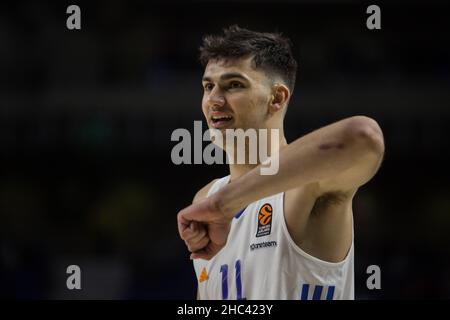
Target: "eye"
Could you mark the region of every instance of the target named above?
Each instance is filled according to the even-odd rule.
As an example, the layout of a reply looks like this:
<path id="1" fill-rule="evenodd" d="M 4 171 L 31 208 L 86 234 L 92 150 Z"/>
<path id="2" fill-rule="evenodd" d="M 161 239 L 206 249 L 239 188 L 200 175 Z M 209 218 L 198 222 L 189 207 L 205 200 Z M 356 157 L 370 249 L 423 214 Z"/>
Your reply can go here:
<path id="1" fill-rule="evenodd" d="M 236 81 L 232 81 L 231 83 L 230 81 L 229 87 L 230 89 L 243 88 L 244 88 L 243 84 L 240 82 Z"/>
<path id="2" fill-rule="evenodd" d="M 206 83 L 204 86 L 204 90 L 207 91 L 209 91 L 213 89 L 214 85 L 211 83 Z"/>

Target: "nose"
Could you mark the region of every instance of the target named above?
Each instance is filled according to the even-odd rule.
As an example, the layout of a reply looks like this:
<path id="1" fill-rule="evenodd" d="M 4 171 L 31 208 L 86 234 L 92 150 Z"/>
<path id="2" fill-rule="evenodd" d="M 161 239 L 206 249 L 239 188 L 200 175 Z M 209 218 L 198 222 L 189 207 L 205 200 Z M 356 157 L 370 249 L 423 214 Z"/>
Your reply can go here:
<path id="1" fill-rule="evenodd" d="M 213 88 L 213 89 L 208 96 L 207 101 L 209 106 L 220 107 L 224 105 L 225 103 L 225 99 L 222 93 L 219 88 L 218 89 L 217 86 Z"/>

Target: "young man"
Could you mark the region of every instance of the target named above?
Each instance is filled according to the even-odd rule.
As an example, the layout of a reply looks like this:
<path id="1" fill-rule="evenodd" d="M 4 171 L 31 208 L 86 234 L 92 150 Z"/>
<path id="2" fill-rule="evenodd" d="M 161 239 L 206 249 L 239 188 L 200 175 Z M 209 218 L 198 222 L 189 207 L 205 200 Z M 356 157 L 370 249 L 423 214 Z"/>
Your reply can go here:
<path id="1" fill-rule="evenodd" d="M 294 88 L 297 64 L 292 55 L 290 41 L 279 34 L 254 32 L 234 26 L 224 30 L 223 35 L 205 37 L 201 49 L 201 61 L 205 67 L 203 79 L 204 94 L 202 108 L 209 127 L 223 132 L 227 129 L 277 129 L 279 133 L 278 145 L 271 152 L 279 152 L 279 169 L 275 175 L 261 175 L 260 164 L 245 164 L 229 163 L 230 175 L 210 182 L 196 194 L 192 205 L 180 211 L 177 217 L 179 232 L 191 254 L 198 280 L 198 299 L 354 299 L 354 269 L 352 200 L 360 186 L 369 181 L 377 171 L 382 161 L 384 146 L 382 131 L 375 121 L 365 116 L 356 116 L 339 121 L 317 130 L 288 144 L 283 133 L 283 122 L 287 106 Z"/>

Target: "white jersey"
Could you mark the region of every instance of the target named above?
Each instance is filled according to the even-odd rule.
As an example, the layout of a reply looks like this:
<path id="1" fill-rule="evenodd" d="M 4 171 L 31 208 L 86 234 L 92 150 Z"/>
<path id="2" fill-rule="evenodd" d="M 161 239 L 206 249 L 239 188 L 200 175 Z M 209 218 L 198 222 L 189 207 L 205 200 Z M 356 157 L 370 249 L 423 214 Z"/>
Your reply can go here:
<path id="1" fill-rule="evenodd" d="M 233 218 L 230 231 L 226 245 L 210 260 L 194 259 L 194 266 L 198 282 L 198 294 L 200 299 L 237 299 L 262 300 L 266 299 L 313 300 L 354 299 L 354 264 L 353 239 L 349 252 L 343 261 L 336 263 L 327 262 L 314 257 L 301 250 L 292 239 L 287 229 L 284 217 L 284 192 L 257 201 L 249 205 Z M 216 192 L 228 183 L 230 175 L 216 181 L 208 192 L 208 196 Z"/>

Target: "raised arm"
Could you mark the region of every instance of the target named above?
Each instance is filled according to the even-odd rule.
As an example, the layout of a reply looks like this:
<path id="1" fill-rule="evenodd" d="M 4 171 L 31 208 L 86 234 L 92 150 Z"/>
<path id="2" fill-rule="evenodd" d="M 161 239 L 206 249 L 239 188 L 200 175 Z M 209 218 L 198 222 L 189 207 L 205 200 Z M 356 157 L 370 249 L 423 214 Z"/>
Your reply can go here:
<path id="1" fill-rule="evenodd" d="M 260 175 L 259 166 L 223 188 L 216 196 L 220 210 L 231 215 L 241 208 L 254 201 L 270 195 L 313 183 L 317 184 L 321 193 L 332 191 L 350 191 L 355 189 L 367 182 L 373 177 L 380 165 L 384 152 L 384 144 L 382 132 L 378 124 L 373 119 L 362 116 L 355 116 L 337 122 L 317 130 L 298 139 L 281 150 L 279 157 L 279 172 L 274 175 Z"/>
<path id="2" fill-rule="evenodd" d="M 340 191 L 351 192 L 371 179 L 379 167 L 384 153 L 384 143 L 381 129 L 374 120 L 363 116 L 355 116 L 337 122 L 317 130 L 296 140 L 281 150 L 279 156 L 279 172 L 274 175 L 261 175 L 259 166 L 232 182 L 210 197 L 181 211 L 178 216 L 178 223 L 186 226 L 193 221 L 203 222 L 199 227 L 204 228 L 209 239 L 208 244 L 200 249 L 193 251 L 192 258 L 199 258 L 210 259 L 225 245 L 228 233 L 230 221 L 238 210 L 261 198 L 281 192 L 313 184 L 317 185 L 318 193 L 325 193 L 331 191 Z M 180 235 L 184 239 L 186 233 L 180 228 Z"/>

